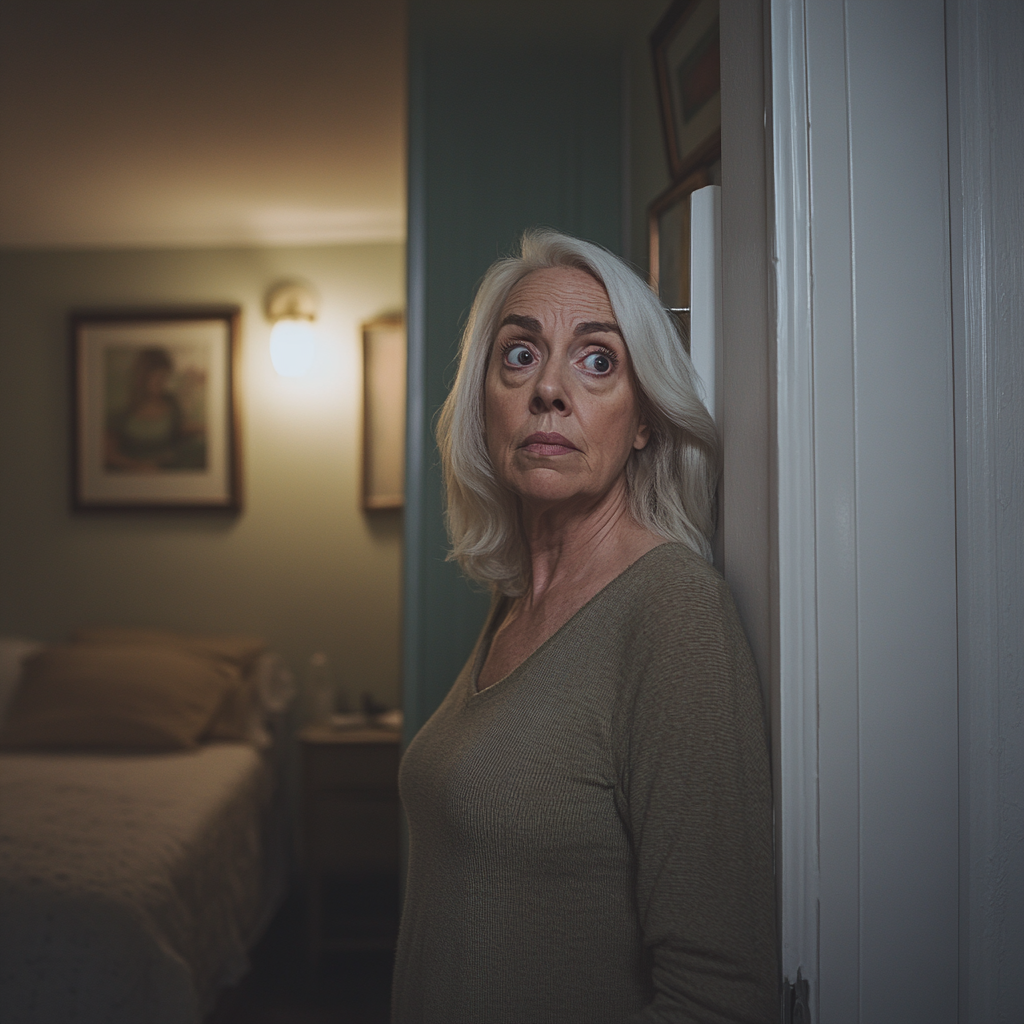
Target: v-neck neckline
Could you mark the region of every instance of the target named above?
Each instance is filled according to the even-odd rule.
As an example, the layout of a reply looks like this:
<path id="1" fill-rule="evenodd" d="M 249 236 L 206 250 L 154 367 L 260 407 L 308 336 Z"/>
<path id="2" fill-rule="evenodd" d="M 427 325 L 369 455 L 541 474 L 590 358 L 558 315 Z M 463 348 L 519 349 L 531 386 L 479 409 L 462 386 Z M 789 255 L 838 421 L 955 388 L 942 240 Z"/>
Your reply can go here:
<path id="1" fill-rule="evenodd" d="M 577 619 L 580 615 L 655 551 L 678 542 L 667 541 L 656 545 L 641 555 L 607 583 L 578 609 L 548 637 L 503 677 L 481 690 L 478 686 L 479 677 L 500 624 L 498 616 L 499 608 L 510 605 L 510 599 L 504 594 L 493 607 L 476 653 L 469 680 L 469 698 L 479 697 L 501 685 L 516 675 Z"/>

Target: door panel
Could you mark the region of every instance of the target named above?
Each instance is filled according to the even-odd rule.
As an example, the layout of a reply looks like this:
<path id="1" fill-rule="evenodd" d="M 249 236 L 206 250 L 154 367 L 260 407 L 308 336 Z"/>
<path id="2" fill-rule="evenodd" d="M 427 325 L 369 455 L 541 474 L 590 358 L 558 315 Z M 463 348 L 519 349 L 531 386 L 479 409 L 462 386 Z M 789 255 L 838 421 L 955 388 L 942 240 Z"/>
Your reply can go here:
<path id="1" fill-rule="evenodd" d="M 811 980 L 813 1019 L 822 1024 L 954 1024 L 957 1012 L 958 787 L 957 757 L 956 566 L 944 14 L 942 0 L 902 0 L 901 4 L 782 0 L 771 3 L 778 375 L 779 468 L 780 698 L 782 709 L 782 812 L 784 969 L 792 979 L 798 965 Z M 790 910 L 817 902 L 813 924 Z M 809 733 L 799 710 L 818 712 Z M 791 851 L 806 851 L 800 864 L 784 863 Z"/>

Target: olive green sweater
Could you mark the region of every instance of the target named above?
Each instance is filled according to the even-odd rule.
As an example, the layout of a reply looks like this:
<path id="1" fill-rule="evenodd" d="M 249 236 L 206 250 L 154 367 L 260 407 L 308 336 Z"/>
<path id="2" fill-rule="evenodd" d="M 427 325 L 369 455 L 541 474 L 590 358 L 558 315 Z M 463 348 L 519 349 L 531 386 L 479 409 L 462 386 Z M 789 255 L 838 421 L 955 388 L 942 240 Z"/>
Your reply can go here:
<path id="1" fill-rule="evenodd" d="M 647 553 L 602 590 L 510 675 L 479 693 L 475 678 L 507 603 L 498 601 L 471 657 L 442 705 L 411 743 L 401 764 L 400 783 L 410 834 L 408 877 L 394 983 L 393 1019 L 398 1024 L 625 1024 L 629 1022 L 766 1022 L 778 1018 L 776 947 L 773 903 L 771 794 L 762 703 L 754 665 L 728 589 L 715 571 L 681 544 L 664 544 Z"/>

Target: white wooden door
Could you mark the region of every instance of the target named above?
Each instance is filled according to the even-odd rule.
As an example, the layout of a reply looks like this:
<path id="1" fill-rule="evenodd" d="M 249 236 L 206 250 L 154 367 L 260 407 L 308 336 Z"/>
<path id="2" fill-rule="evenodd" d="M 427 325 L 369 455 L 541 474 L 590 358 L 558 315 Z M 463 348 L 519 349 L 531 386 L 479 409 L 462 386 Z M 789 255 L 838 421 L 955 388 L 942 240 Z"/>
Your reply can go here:
<path id="1" fill-rule="evenodd" d="M 777 355 L 779 662 L 781 759 L 779 843 L 784 974 L 808 977 L 814 1024 L 953 1024 L 957 1019 L 958 921 L 957 622 L 953 403 L 944 9 L 942 0 L 771 0 L 771 126 Z"/>

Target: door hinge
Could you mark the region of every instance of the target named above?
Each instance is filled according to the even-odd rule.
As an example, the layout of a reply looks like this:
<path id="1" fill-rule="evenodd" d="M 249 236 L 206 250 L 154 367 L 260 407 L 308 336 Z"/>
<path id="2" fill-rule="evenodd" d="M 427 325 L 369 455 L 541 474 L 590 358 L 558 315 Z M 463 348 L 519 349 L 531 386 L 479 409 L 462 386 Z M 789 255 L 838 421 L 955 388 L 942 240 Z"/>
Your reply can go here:
<path id="1" fill-rule="evenodd" d="M 795 982 L 790 982 L 788 978 L 784 978 L 783 985 L 783 1024 L 811 1024 L 809 982 L 802 977 L 802 972 L 799 967 Z"/>

